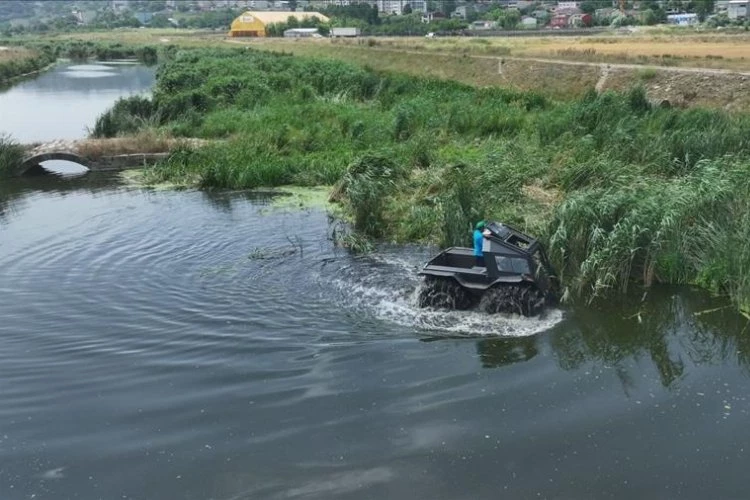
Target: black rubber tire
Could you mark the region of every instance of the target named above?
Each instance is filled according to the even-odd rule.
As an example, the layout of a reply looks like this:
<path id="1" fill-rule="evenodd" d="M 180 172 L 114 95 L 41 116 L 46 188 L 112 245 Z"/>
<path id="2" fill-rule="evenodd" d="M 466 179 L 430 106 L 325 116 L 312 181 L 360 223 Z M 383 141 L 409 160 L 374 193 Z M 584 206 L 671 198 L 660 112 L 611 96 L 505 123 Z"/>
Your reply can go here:
<path id="1" fill-rule="evenodd" d="M 420 288 L 418 296 L 418 305 L 423 308 L 427 307 L 443 309 L 467 310 L 473 305 L 473 299 L 470 293 L 460 286 L 456 281 L 451 278 L 433 277 L 426 277 Z"/>
<path id="2" fill-rule="evenodd" d="M 524 316 L 534 316 L 542 312 L 546 302 L 545 295 L 533 285 L 498 285 L 484 292 L 481 298 L 479 306 L 480 310 L 489 314 L 502 313 L 516 314 Z"/>

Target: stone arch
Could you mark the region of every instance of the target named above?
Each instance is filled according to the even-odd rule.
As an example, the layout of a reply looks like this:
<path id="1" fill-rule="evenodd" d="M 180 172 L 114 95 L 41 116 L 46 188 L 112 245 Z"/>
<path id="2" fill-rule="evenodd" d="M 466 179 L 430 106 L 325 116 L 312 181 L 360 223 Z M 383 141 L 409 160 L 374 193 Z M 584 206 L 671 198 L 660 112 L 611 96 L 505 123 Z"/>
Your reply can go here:
<path id="1" fill-rule="evenodd" d="M 24 159 L 17 169 L 17 175 L 22 176 L 28 171 L 40 165 L 42 162 L 50 160 L 63 160 L 73 162 L 81 165 L 90 170 L 92 169 L 92 162 L 87 158 L 71 152 L 48 152 L 27 157 Z"/>

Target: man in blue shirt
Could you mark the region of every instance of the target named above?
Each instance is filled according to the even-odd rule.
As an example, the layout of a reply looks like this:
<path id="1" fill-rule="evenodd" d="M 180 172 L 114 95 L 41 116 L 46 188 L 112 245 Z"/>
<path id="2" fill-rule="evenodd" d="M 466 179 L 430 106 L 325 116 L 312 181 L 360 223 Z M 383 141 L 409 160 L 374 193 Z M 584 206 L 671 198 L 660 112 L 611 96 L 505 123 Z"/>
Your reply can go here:
<path id="1" fill-rule="evenodd" d="M 474 253 L 476 266 L 481 267 L 485 267 L 485 263 L 482 250 L 483 242 L 483 232 L 486 225 L 484 221 L 479 221 L 476 225 L 473 233 Z"/>

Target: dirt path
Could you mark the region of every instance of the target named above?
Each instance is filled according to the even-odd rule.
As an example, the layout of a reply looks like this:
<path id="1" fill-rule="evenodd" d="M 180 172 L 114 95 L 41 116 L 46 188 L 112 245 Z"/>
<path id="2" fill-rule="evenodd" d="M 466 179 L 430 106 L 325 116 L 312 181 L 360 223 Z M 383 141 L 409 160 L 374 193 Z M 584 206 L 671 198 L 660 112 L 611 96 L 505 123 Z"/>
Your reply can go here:
<path id="1" fill-rule="evenodd" d="M 575 61 L 556 59 L 537 58 L 527 57 L 503 57 L 507 60 L 528 61 L 549 64 L 558 64 L 580 66 L 589 66 L 608 67 L 608 69 L 617 69 L 638 70 L 649 69 L 674 73 L 729 75 L 735 75 L 750 76 L 750 72 L 743 72 L 726 69 L 691 67 L 682 67 L 638 64 L 610 63 Z M 468 56 L 471 57 L 488 57 L 486 56 Z"/>

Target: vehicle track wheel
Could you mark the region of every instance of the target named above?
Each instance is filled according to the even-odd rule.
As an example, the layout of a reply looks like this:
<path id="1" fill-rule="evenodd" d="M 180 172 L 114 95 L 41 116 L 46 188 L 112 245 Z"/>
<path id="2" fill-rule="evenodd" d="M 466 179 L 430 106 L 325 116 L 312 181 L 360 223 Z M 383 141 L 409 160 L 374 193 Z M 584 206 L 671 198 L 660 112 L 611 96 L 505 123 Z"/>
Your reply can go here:
<path id="1" fill-rule="evenodd" d="M 546 303 L 544 294 L 538 290 L 535 286 L 523 285 L 500 285 L 487 290 L 482 296 L 479 307 L 482 311 L 490 314 L 501 313 L 517 314 L 525 316 L 533 316 L 541 313 Z"/>
<path id="2" fill-rule="evenodd" d="M 418 296 L 418 303 L 419 307 L 428 307 L 444 309 L 453 309 L 462 310 L 469 309 L 472 305 L 472 296 L 454 280 L 450 278 L 445 278 L 427 277 L 421 286 Z"/>

